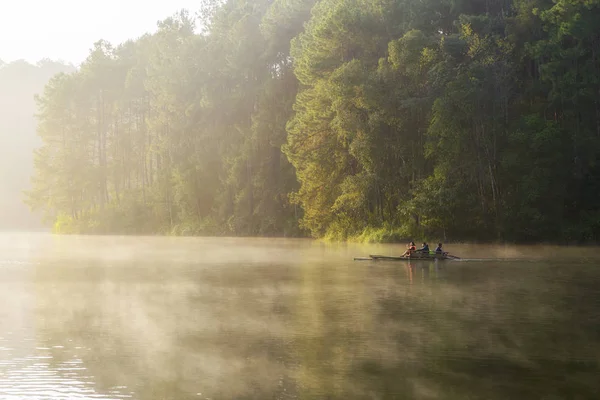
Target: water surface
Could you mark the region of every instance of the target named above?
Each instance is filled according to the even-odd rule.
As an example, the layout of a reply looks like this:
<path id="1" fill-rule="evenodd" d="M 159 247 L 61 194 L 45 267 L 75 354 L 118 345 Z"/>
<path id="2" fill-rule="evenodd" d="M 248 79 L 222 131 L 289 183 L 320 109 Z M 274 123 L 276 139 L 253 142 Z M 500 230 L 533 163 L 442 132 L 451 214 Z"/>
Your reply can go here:
<path id="1" fill-rule="evenodd" d="M 390 245 L 328 245 L 307 240 L 261 239 L 162 238 L 54 236 L 41 234 L 0 234 L 0 399 L 520 399 L 600 399 L 600 258 L 596 249 L 541 247 L 448 246 L 447 251 L 470 260 L 455 262 L 386 262 L 352 261 L 353 257 L 376 253 L 398 255 L 404 248 Z"/>

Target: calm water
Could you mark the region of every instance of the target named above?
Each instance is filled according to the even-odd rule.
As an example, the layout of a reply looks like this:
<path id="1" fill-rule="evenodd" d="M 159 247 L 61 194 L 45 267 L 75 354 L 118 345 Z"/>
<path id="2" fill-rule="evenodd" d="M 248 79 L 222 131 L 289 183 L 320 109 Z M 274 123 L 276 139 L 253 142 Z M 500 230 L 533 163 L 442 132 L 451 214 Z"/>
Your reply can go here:
<path id="1" fill-rule="evenodd" d="M 596 249 L 448 246 L 447 250 L 472 261 L 450 262 L 382 262 L 352 261 L 353 257 L 372 253 L 396 255 L 404 250 L 398 246 L 326 245 L 305 240 L 84 237 L 55 237 L 48 235 L 0 234 L 0 399 L 15 399 L 479 399 L 600 399 L 600 257 Z M 500 261 L 480 260 L 495 257 L 506 258 Z"/>

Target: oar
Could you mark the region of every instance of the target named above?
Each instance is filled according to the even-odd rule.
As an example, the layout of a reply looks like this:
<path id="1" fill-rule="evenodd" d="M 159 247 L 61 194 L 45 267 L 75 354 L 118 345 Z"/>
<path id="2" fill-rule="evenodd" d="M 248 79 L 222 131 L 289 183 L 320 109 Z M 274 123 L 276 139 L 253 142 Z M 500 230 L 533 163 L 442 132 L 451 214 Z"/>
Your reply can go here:
<path id="1" fill-rule="evenodd" d="M 457 260 L 461 258 L 460 257 L 454 256 L 447 253 L 444 255 L 449 258 Z"/>

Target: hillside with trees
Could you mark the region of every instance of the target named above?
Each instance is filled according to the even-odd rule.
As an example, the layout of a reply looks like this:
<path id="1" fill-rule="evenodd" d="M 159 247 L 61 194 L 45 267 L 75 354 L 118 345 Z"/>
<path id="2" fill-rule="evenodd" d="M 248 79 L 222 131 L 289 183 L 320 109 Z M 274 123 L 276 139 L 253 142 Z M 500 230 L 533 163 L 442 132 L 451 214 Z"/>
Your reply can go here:
<path id="1" fill-rule="evenodd" d="M 36 134 L 36 124 L 35 117 L 36 107 L 34 99 L 35 94 L 41 93 L 51 77 L 60 72 L 70 71 L 74 69 L 60 63 L 42 59 L 36 66 L 24 61 L 17 61 L 9 63 L 0 62 L 0 146 L 2 153 L 0 160 L 0 230 L 21 230 L 42 229 L 39 216 L 32 214 L 23 202 L 23 190 L 28 189 L 33 170 L 33 152 L 35 148 L 41 146 L 42 142 Z"/>
<path id="2" fill-rule="evenodd" d="M 35 154 L 35 181 L 27 200 L 34 210 L 42 210 L 57 232 L 140 234 L 257 235 L 330 237 L 334 239 L 393 240 L 409 237 L 443 238 L 449 240 L 596 241 L 600 232 L 600 0 L 231 0 L 216 2 L 202 11 L 202 32 L 196 33 L 194 18 L 184 11 L 161 22 L 156 33 L 116 45 L 99 40 L 79 71 L 54 77 L 38 99 L 39 135 L 45 145 Z"/>

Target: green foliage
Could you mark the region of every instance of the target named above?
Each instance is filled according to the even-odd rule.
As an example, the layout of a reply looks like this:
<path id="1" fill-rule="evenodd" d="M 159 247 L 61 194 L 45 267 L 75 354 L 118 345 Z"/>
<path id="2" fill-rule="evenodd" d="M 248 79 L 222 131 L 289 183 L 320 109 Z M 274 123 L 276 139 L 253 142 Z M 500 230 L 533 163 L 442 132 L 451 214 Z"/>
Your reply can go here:
<path id="1" fill-rule="evenodd" d="M 34 186 L 27 196 L 30 206 L 43 210 L 58 232 L 201 235 L 310 235 L 334 240 L 393 241 L 422 238 L 459 240 L 578 241 L 597 240 L 600 233 L 600 162 L 600 38 L 596 32 L 600 16 L 599 0 L 464 0 L 292 0 L 262 1 L 231 0 L 206 4 L 201 35 L 194 33 L 196 23 L 184 11 L 158 24 L 158 32 L 118 46 L 98 42 L 78 72 L 54 77 L 38 100 L 39 128 L 45 146 L 36 151 Z"/>
<path id="2" fill-rule="evenodd" d="M 43 60 L 34 65 L 21 60 L 8 63 L 0 63 L 0 146 L 3 150 L 3 154 L 0 160 L 0 229 L 39 229 L 43 227 L 39 220 L 41 215 L 32 214 L 23 203 L 22 190 L 29 190 L 29 181 L 33 171 L 33 150 L 40 145 L 40 141 L 35 132 L 35 121 L 33 117 L 36 106 L 33 95 L 41 93 L 51 77 L 58 73 L 73 70 L 73 67 L 47 60 Z"/>
<path id="3" fill-rule="evenodd" d="M 406 242 L 412 240 L 408 238 L 419 237 L 424 238 L 422 230 L 420 230 L 409 221 L 408 223 L 404 224 L 399 227 L 395 227 L 388 225 L 377 228 L 367 228 L 359 235 L 351 238 L 351 240 L 364 243 L 387 243 Z"/>
<path id="4" fill-rule="evenodd" d="M 300 235 L 296 220 L 300 212 L 288 202 L 287 194 L 296 186 L 294 171 L 280 149 L 286 138 L 285 125 L 292 111 L 296 84 L 287 55 L 291 38 L 300 32 L 311 6 L 311 2 L 260 2 L 230 1 L 208 5 L 211 15 L 207 30 L 200 35 L 194 33 L 195 23 L 185 10 L 159 23 L 157 33 L 115 47 L 103 41 L 96 43 L 88 58 L 78 71 L 55 77 L 38 100 L 38 133 L 44 144 L 36 153 L 34 184 L 26 199 L 32 208 L 44 211 L 47 218 L 55 221 L 56 232 L 144 234 L 156 233 L 186 235 Z M 283 32 L 280 19 L 295 23 Z"/>

